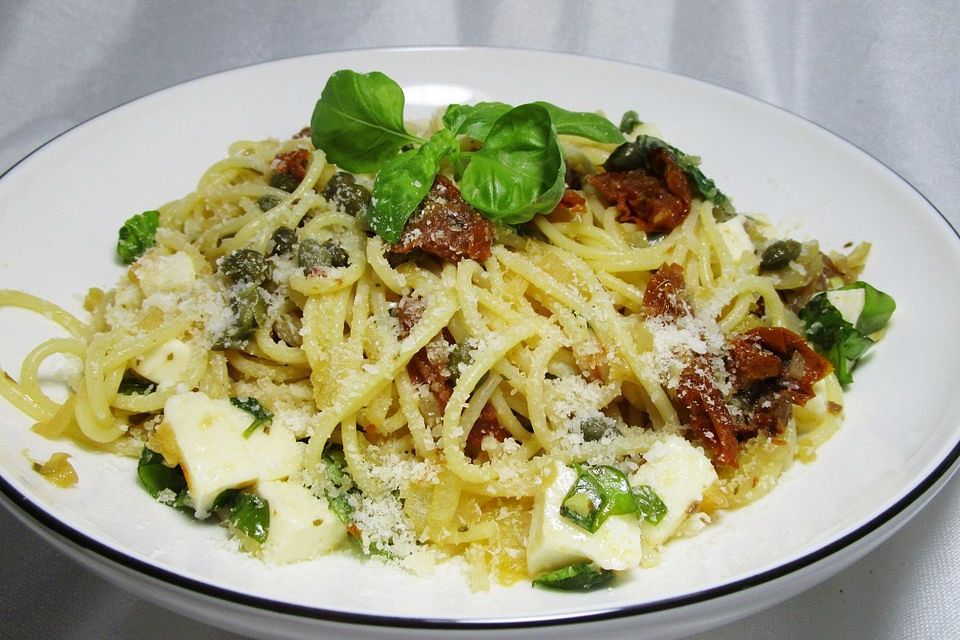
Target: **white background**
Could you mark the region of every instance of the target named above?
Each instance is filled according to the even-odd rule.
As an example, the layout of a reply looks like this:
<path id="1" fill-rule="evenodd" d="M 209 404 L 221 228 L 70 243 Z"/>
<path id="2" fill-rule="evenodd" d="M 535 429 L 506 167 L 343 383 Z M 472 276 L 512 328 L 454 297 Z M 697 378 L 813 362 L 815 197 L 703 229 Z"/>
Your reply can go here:
<path id="1" fill-rule="evenodd" d="M 368 47 L 419 45 L 479 45 L 521 47 L 592 55 L 659 68 L 714 83 L 770 102 L 818 123 L 867 151 L 912 183 L 957 227 L 960 223 L 957 189 L 960 184 L 960 1 L 806 2 L 527 2 L 513 1 L 439 2 L 165 2 L 110 0 L 69 2 L 0 0 L 0 173 L 53 136 L 116 105 L 179 82 L 247 64 L 310 53 Z M 956 477 L 914 521 L 874 552 L 833 579 L 777 607 L 697 637 L 703 640 L 842 638 L 960 638 L 960 514 L 960 482 Z M 0 511 L 0 625 L 5 639 L 165 638 L 226 640 L 239 637 L 186 619 L 121 592 L 59 554 L 33 536 L 9 514 Z"/>

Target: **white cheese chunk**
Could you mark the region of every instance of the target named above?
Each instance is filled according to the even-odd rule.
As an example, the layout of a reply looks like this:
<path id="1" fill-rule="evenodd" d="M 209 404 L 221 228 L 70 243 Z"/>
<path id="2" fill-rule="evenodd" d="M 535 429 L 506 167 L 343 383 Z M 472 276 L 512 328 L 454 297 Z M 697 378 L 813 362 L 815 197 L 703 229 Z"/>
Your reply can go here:
<path id="1" fill-rule="evenodd" d="M 649 485 L 661 499 L 667 508 L 667 513 L 656 526 L 644 520 L 641 525 L 644 541 L 654 545 L 660 545 L 670 537 L 689 515 L 688 510 L 702 499 L 703 491 L 717 481 L 718 477 L 711 463 L 700 448 L 696 447 L 680 436 L 669 436 L 664 440 L 656 443 L 643 455 L 646 462 L 629 479 L 631 486 Z"/>
<path id="2" fill-rule="evenodd" d="M 265 561 L 279 564 L 309 560 L 341 545 L 347 538 L 347 528 L 330 509 L 326 500 L 317 497 L 305 487 L 297 483 L 275 481 L 260 483 L 256 492 L 269 503 L 270 523 L 267 538 L 260 550 Z"/>
<path id="3" fill-rule="evenodd" d="M 206 517 L 216 499 L 223 490 L 245 487 L 253 484 L 259 478 L 259 469 L 242 434 L 251 423 L 250 414 L 233 406 L 226 400 L 214 400 L 201 393 L 186 393 L 170 397 L 164 405 L 164 421 L 172 431 L 179 451 L 181 466 L 187 481 L 188 491 L 194 503 L 198 517 Z"/>
<path id="4" fill-rule="evenodd" d="M 529 572 L 534 575 L 586 560 L 591 561 L 604 569 L 621 570 L 638 566 L 642 556 L 642 544 L 638 519 L 636 514 L 609 517 L 593 534 L 561 515 L 560 510 L 563 500 L 577 479 L 577 472 L 556 460 L 548 469 L 549 473 L 536 494 L 527 544 L 527 562 Z"/>
<path id="5" fill-rule="evenodd" d="M 189 287 L 196 278 L 196 271 L 192 259 L 187 253 L 179 252 L 169 255 L 164 255 L 157 252 L 151 252 L 144 255 L 137 263 L 134 269 L 139 285 L 146 296 L 159 292 L 173 292 Z"/>
<path id="6" fill-rule="evenodd" d="M 755 250 L 754 245 L 749 235 L 744 228 L 744 218 L 739 215 L 725 221 L 717 224 L 717 229 L 724 243 L 735 261 L 740 261 L 743 257 L 743 253 L 753 254 Z"/>
<path id="7" fill-rule="evenodd" d="M 161 344 L 147 352 L 135 362 L 133 369 L 142 376 L 161 386 L 175 385 L 185 379 L 194 362 L 195 350 L 190 344 L 175 338 Z"/>
<path id="8" fill-rule="evenodd" d="M 826 296 L 831 305 L 839 311 L 843 319 L 855 326 L 862 312 L 865 302 L 865 290 L 861 288 L 855 289 L 827 291 Z"/>
<path id="9" fill-rule="evenodd" d="M 303 444 L 297 442 L 294 435 L 290 429 L 283 426 L 272 423 L 265 428 L 260 426 L 245 440 L 245 444 L 258 469 L 258 478 L 260 482 L 265 482 L 285 479 L 299 471 L 301 467 L 303 454 Z M 247 424 L 250 425 L 251 415 L 247 414 Z"/>

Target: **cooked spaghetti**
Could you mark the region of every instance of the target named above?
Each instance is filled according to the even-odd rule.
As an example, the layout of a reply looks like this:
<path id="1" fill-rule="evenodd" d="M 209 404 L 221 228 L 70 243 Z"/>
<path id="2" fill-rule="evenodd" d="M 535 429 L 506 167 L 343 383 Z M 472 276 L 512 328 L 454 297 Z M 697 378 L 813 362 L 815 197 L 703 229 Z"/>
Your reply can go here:
<path id="1" fill-rule="evenodd" d="M 376 175 L 340 172 L 305 134 L 284 141 L 238 142 L 203 175 L 194 193 L 158 208 L 156 236 L 110 292 L 92 289 L 86 299 L 88 322 L 27 293 L 0 291 L 0 305 L 29 308 L 59 323 L 70 336 L 46 341 L 27 355 L 18 378 L 0 375 L 0 391 L 48 437 L 68 437 L 140 458 L 140 479 L 155 498 L 204 516 L 216 512 L 248 550 L 272 562 L 302 561 L 341 547 L 419 569 L 424 561 L 463 556 L 474 588 L 538 577 L 547 587 L 586 588 L 610 572 L 655 563 L 658 549 L 672 538 L 695 533 L 728 509 L 742 506 L 766 494 L 796 458 L 804 460 L 841 425 L 842 393 L 831 364 L 808 345 L 798 311 L 825 288 L 855 281 L 868 247 L 826 257 L 815 244 L 777 239 L 771 226 L 708 199 L 662 146 L 649 151 L 644 168 L 613 171 L 609 160 L 623 145 L 560 135 L 567 176 L 562 197 L 551 210 L 519 225 L 493 223 L 462 198 L 457 167 L 445 163 L 395 243 L 371 232 L 369 197 Z M 39 368 L 53 354 L 68 354 L 83 362 L 83 376 L 64 403 L 55 402 L 41 389 Z M 648 125 L 630 126 L 624 145 L 656 133 Z"/>

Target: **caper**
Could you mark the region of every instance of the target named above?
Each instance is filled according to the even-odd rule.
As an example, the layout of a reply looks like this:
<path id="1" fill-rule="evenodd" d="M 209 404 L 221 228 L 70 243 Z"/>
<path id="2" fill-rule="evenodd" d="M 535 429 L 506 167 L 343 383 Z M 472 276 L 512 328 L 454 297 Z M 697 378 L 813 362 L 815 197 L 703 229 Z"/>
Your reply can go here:
<path id="1" fill-rule="evenodd" d="M 268 279 L 271 274 L 270 264 L 266 260 L 263 255 L 256 251 L 244 248 L 234 252 L 222 260 L 220 264 L 220 269 L 228 279 L 234 282 L 246 282 L 259 285 Z"/>
<path id="2" fill-rule="evenodd" d="M 337 192 L 342 186 L 355 184 L 355 178 L 352 174 L 344 172 L 338 172 L 327 182 L 322 193 L 323 197 L 328 200 L 333 199 Z"/>
<path id="3" fill-rule="evenodd" d="M 341 172 L 334 175 L 324 188 L 323 195 L 327 200 L 336 204 L 346 213 L 355 216 L 361 213 L 370 201 L 371 195 L 370 190 L 356 182 L 355 178 L 352 174 Z"/>
<path id="4" fill-rule="evenodd" d="M 581 432 L 585 441 L 592 442 L 598 441 L 610 431 L 615 429 L 615 425 L 611 419 L 604 416 L 593 416 L 582 421 L 580 425 Z"/>
<path id="5" fill-rule="evenodd" d="M 270 255 L 285 255 L 291 253 L 296 242 L 297 238 L 295 231 L 289 227 L 279 226 L 273 233 L 271 237 L 271 246 Z"/>
<path id="6" fill-rule="evenodd" d="M 323 243 L 322 248 L 326 253 L 326 260 L 330 267 L 343 268 L 349 266 L 349 255 L 345 249 L 337 242 L 332 239 L 328 239 Z"/>
<path id="7" fill-rule="evenodd" d="M 276 188 L 289 192 L 293 192 L 299 185 L 299 181 L 289 174 L 277 172 L 271 175 L 269 182 L 270 186 Z"/>
<path id="8" fill-rule="evenodd" d="M 307 273 L 314 269 L 322 267 L 345 267 L 349 265 L 349 255 L 338 242 L 330 238 L 322 244 L 313 239 L 301 240 L 297 255 L 298 265 Z"/>
<path id="9" fill-rule="evenodd" d="M 278 205 L 281 201 L 281 199 L 273 195 L 266 194 L 257 199 L 257 204 L 261 211 L 265 212 L 273 208 Z"/>
<path id="10" fill-rule="evenodd" d="M 448 356 L 447 368 L 449 372 L 449 379 L 455 384 L 461 373 L 461 369 L 466 367 L 473 363 L 473 359 L 470 348 L 466 343 L 454 345 Z"/>
<path id="11" fill-rule="evenodd" d="M 231 349 L 240 348 L 245 340 L 251 337 L 257 327 L 265 322 L 267 318 L 267 305 L 259 293 L 257 284 L 251 284 L 236 292 L 231 299 L 231 306 L 235 319 L 234 325 L 212 345 L 214 349 Z"/>
<path id="12" fill-rule="evenodd" d="M 761 256 L 760 266 L 761 270 L 773 270 L 783 268 L 800 255 L 802 247 L 800 242 L 790 239 L 777 241 L 765 248 Z"/>
<path id="13" fill-rule="evenodd" d="M 646 166 L 646 153 L 639 146 L 632 142 L 625 142 L 616 148 L 611 153 L 602 166 L 609 172 L 624 172 L 640 168 Z"/>

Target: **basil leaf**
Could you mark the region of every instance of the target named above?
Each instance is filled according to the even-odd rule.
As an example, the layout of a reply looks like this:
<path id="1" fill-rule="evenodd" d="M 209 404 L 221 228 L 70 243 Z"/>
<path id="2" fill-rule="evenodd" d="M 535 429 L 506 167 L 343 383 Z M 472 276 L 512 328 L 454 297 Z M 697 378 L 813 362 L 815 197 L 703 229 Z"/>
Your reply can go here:
<path id="1" fill-rule="evenodd" d="M 862 281 L 858 281 L 842 287 L 840 290 L 863 289 L 865 294 L 864 305 L 856 325 L 856 329 L 866 336 L 881 330 L 885 327 L 896 308 L 896 303 L 891 296 Z"/>
<path id="2" fill-rule="evenodd" d="M 596 531 L 610 516 L 636 513 L 640 508 L 624 474 L 613 466 L 593 466 L 581 463 L 573 466 L 579 477 L 562 502 L 560 513 L 591 533 Z"/>
<path id="3" fill-rule="evenodd" d="M 492 219 L 509 224 L 518 224 L 529 221 L 537 214 L 552 211 L 563 195 L 565 166 L 550 115 L 544 107 L 531 104 L 514 108 L 497 120 L 487 137 L 483 148 L 470 156 L 470 163 L 464 171 L 460 186 L 462 195 L 465 200 Z"/>
<path id="4" fill-rule="evenodd" d="M 322 458 L 325 473 L 329 481 L 338 490 L 334 492 L 327 491 L 326 496 L 331 509 L 343 523 L 349 525 L 353 519 L 354 508 L 349 499 L 350 494 L 360 493 L 358 489 L 353 486 L 352 480 L 346 470 L 346 463 L 342 449 L 329 447 L 323 453 Z"/>
<path id="5" fill-rule="evenodd" d="M 637 137 L 635 144 L 644 156 L 650 151 L 656 148 L 661 148 L 669 151 L 681 168 L 693 182 L 704 199 L 722 207 L 732 209 L 728 198 L 721 192 L 712 179 L 706 177 L 699 168 L 700 158 L 696 156 L 686 154 L 675 147 L 655 137 L 642 135 Z"/>
<path id="6" fill-rule="evenodd" d="M 624 134 L 629 134 L 638 126 L 642 124 L 636 111 L 631 110 L 624 112 L 618 129 Z"/>
<path id="7" fill-rule="evenodd" d="M 604 143 L 622 143 L 625 138 L 618 128 L 606 118 L 598 114 L 589 112 L 575 112 L 569 111 L 547 102 L 539 101 L 533 103 L 546 109 L 558 134 L 577 136 Z"/>
<path id="8" fill-rule="evenodd" d="M 274 418 L 273 414 L 265 409 L 256 398 L 252 397 L 239 398 L 232 396 L 229 400 L 232 405 L 247 412 L 253 416 L 254 420 L 250 425 L 243 433 L 243 438 L 249 438 L 256 429 L 262 425 L 268 424 Z"/>
<path id="9" fill-rule="evenodd" d="M 232 508 L 235 501 L 236 496 L 240 493 L 240 489 L 225 489 L 218 494 L 211 507 L 211 511 L 215 511 L 222 508 Z"/>
<path id="10" fill-rule="evenodd" d="M 269 534 L 270 519 L 269 502 L 255 494 L 247 492 L 241 492 L 236 495 L 233 504 L 230 509 L 229 520 L 237 530 L 261 544 L 265 543 Z"/>
<path id="11" fill-rule="evenodd" d="M 609 581 L 613 576 L 613 572 L 605 569 L 595 569 L 587 562 L 581 562 L 545 574 L 533 580 L 532 585 L 554 589 L 582 591 L 593 589 Z"/>
<path id="12" fill-rule="evenodd" d="M 124 374 L 118 388 L 118 393 L 125 395 L 146 395 L 154 392 L 157 386 L 156 384 L 139 376 L 128 373 Z"/>
<path id="13" fill-rule="evenodd" d="M 175 497 L 170 500 L 165 500 L 164 503 L 177 508 L 184 506 L 187 498 L 187 486 L 184 474 L 180 466 L 170 467 L 164 464 L 162 455 L 144 446 L 139 459 L 137 473 L 140 481 L 145 490 L 154 498 L 158 498 L 163 491 L 170 491 Z"/>
<path id="14" fill-rule="evenodd" d="M 865 283 L 858 281 L 841 289 L 864 289 L 865 300 L 863 308 L 855 326 L 843 318 L 841 313 L 829 300 L 825 292 L 816 294 L 800 312 L 799 316 L 805 323 L 807 337 L 822 355 L 831 362 L 840 383 L 846 385 L 853 381 L 851 373 L 857 362 L 876 342 L 866 335 L 880 330 L 886 325 L 896 306 L 893 298 Z"/>
<path id="15" fill-rule="evenodd" d="M 499 118 L 511 110 L 512 106 L 499 102 L 482 102 L 474 105 L 450 104 L 443 116 L 444 126 L 454 135 L 464 135 L 480 141 L 484 141 L 493 125 Z"/>
<path id="16" fill-rule="evenodd" d="M 329 161 L 352 173 L 367 173 L 377 171 L 407 143 L 423 143 L 421 139 L 406 132 L 403 122 L 404 94 L 399 85 L 383 73 L 360 74 L 350 70 L 340 70 L 330 76 L 315 107 L 311 121 L 312 140 L 315 147 L 324 151 Z"/>
<path id="17" fill-rule="evenodd" d="M 159 225 L 159 211 L 151 210 L 133 216 L 126 221 L 120 229 L 118 235 L 117 252 L 123 264 L 131 264 L 149 248 L 155 246 L 155 235 Z"/>
<path id="18" fill-rule="evenodd" d="M 405 152 L 391 159 L 379 172 L 374 183 L 373 194 L 367 220 L 375 232 L 391 244 L 398 242 L 408 219 L 427 195 L 440 168 L 440 164 L 444 156 L 453 149 L 456 143 L 451 133 L 445 129 L 438 132 L 428 141 L 417 149 Z"/>
<path id="19" fill-rule="evenodd" d="M 667 507 L 653 489 L 648 485 L 639 485 L 633 492 L 638 508 L 643 518 L 651 524 L 655 525 L 659 524 L 668 511 Z"/>

